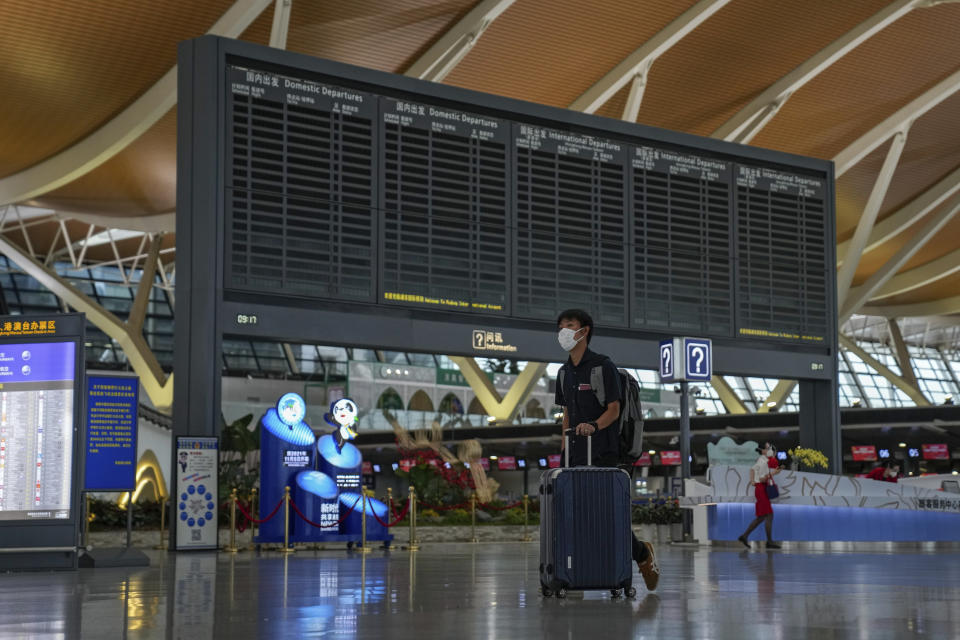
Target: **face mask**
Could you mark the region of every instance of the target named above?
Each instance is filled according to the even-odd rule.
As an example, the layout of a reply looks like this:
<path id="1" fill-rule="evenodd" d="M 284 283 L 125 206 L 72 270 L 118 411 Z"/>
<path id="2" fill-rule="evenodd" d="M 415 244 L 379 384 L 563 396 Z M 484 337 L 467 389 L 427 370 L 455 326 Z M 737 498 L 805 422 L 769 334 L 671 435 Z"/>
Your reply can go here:
<path id="1" fill-rule="evenodd" d="M 559 331 L 558 337 L 558 341 L 561 347 L 566 351 L 571 351 L 582 338 L 578 339 L 574 338 L 577 332 L 575 330 L 568 328 L 564 328 Z"/>

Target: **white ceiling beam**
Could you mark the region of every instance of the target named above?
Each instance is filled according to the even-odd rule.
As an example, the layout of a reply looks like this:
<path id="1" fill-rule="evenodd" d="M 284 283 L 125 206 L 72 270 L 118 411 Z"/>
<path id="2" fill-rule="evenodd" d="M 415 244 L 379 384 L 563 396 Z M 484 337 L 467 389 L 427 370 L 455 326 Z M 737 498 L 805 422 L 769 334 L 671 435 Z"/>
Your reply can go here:
<path id="1" fill-rule="evenodd" d="M 727 4 L 731 0 L 701 0 L 669 24 L 639 48 L 633 52 L 569 105 L 570 109 L 592 114 L 635 77 L 645 75 L 654 61 Z M 639 111 L 639 99 L 635 106 Z"/>
<path id="2" fill-rule="evenodd" d="M 175 105 L 177 94 L 177 69 L 175 65 L 158 81 L 131 104 L 100 128 L 64 150 L 24 170 L 0 179 L 0 204 L 22 202 L 51 191 L 88 173 L 119 153 L 151 127 Z M 271 4 L 273 0 L 238 0 L 206 33 L 236 38 Z"/>
<path id="3" fill-rule="evenodd" d="M 131 231 L 154 234 L 161 233 L 166 234 L 176 232 L 176 211 L 147 215 L 140 215 L 136 213 L 132 213 L 119 216 L 113 216 L 76 212 L 65 210 L 58 210 L 53 213 L 58 218 L 65 220 L 75 220 L 105 228 L 109 228 L 114 230 Z"/>
<path id="4" fill-rule="evenodd" d="M 290 17 L 292 9 L 292 0 L 275 0 L 274 11 L 269 46 L 280 49 L 285 49 L 288 35 Z"/>
<path id="5" fill-rule="evenodd" d="M 837 296 L 838 304 L 843 308 L 859 262 L 873 228 L 877 216 L 888 189 L 906 142 L 907 132 L 903 130 L 895 134 L 892 141 L 883 165 L 878 175 L 853 237 L 850 243 L 846 257 L 837 274 Z"/>
<path id="6" fill-rule="evenodd" d="M 875 224 L 863 252 L 869 252 L 901 233 L 924 217 L 928 213 L 960 191 L 960 168 L 958 168 L 903 207 Z M 837 245 L 838 265 L 842 264 L 852 242 L 848 240 Z"/>
<path id="7" fill-rule="evenodd" d="M 717 129 L 710 137 L 747 144 L 780 109 L 790 96 L 848 53 L 880 31 L 922 4 L 924 0 L 897 0 L 852 29 L 774 83 Z"/>
<path id="8" fill-rule="evenodd" d="M 910 123 L 919 118 L 960 90 L 960 69 L 945 78 L 861 136 L 834 157 L 835 175 L 839 177 L 880 146 L 894 134 Z"/>
<path id="9" fill-rule="evenodd" d="M 838 335 L 840 344 L 843 348 L 859 357 L 866 365 L 872 368 L 880 375 L 902 391 L 912 399 L 917 406 L 930 406 L 930 402 L 924 395 L 920 389 L 908 383 L 903 377 L 896 374 L 874 357 L 863 349 L 853 340 L 842 334 Z"/>
<path id="10" fill-rule="evenodd" d="M 903 318 L 910 317 L 940 316 L 956 314 L 960 314 L 960 295 L 932 301 L 897 305 L 872 305 L 863 307 L 860 312 L 874 316 Z"/>
<path id="11" fill-rule="evenodd" d="M 960 249 L 956 249 L 945 255 L 918 267 L 899 273 L 888 281 L 885 285 L 874 292 L 869 301 L 873 302 L 921 288 L 954 274 L 960 272 Z"/>
<path id="12" fill-rule="evenodd" d="M 869 300 L 877 290 L 893 278 L 900 269 L 960 211 L 960 202 L 940 211 L 931 218 L 920 231 L 877 271 L 870 276 L 861 286 L 851 289 L 841 310 L 840 319 L 841 324 Z"/>
<path id="13" fill-rule="evenodd" d="M 67 280 L 41 264 L 8 239 L 0 237 L 0 252 L 29 275 L 71 307 L 86 314 L 87 319 L 120 345 L 126 355 L 131 366 L 138 376 L 152 403 L 160 410 L 167 410 L 173 405 L 173 374 L 166 376 L 155 356 L 150 349 L 142 333 L 119 319 L 112 313 L 81 292 Z"/>
<path id="14" fill-rule="evenodd" d="M 404 75 L 440 83 L 470 51 L 492 22 L 514 4 L 515 0 L 481 0 L 468 14 L 449 30 L 415 62 L 408 68 Z"/>

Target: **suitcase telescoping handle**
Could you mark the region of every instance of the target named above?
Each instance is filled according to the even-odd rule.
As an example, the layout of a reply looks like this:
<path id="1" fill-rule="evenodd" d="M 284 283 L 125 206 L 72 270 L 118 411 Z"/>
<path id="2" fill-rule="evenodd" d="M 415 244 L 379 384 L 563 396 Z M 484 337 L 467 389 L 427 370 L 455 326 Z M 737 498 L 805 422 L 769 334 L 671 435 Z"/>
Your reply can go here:
<path id="1" fill-rule="evenodd" d="M 570 438 L 574 431 L 573 429 L 567 429 L 564 434 L 564 444 L 565 462 L 564 466 L 568 468 L 570 467 Z M 586 436 L 587 444 L 587 466 L 592 466 L 592 436 Z"/>

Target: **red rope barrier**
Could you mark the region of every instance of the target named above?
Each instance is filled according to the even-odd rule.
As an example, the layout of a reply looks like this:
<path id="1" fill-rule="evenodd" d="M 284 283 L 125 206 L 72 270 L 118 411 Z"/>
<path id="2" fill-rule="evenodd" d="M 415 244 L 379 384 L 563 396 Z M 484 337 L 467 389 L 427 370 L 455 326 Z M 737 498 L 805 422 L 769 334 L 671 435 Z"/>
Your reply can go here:
<path id="1" fill-rule="evenodd" d="M 278 512 L 283 503 L 282 497 L 272 512 L 266 517 L 262 519 L 257 519 L 251 516 L 238 501 L 237 506 L 243 516 L 249 521 L 255 524 L 262 524 L 273 518 Z"/>
<path id="2" fill-rule="evenodd" d="M 327 525 L 321 525 L 310 520 L 301 512 L 292 499 L 290 501 L 291 506 L 296 514 L 305 522 L 317 528 L 328 529 L 335 527 L 339 527 L 354 510 L 361 498 L 359 496 L 354 504 L 349 509 L 337 522 Z"/>
<path id="3" fill-rule="evenodd" d="M 418 501 L 423 507 L 437 511 L 448 511 L 458 509 L 462 509 L 469 506 L 469 502 L 465 502 L 460 504 L 454 505 L 431 505 L 422 501 Z"/>
<path id="4" fill-rule="evenodd" d="M 395 519 L 393 523 L 387 523 L 380 519 L 375 510 L 373 511 L 373 515 L 376 520 L 383 526 L 390 528 L 396 525 L 403 520 L 406 516 L 409 510 L 409 503 L 407 503 L 403 511 L 398 515 L 394 513 Z"/>
<path id="5" fill-rule="evenodd" d="M 524 503 L 520 501 L 515 502 L 515 503 L 501 507 L 494 506 L 489 504 L 479 504 L 476 506 L 486 509 L 497 511 L 503 511 L 520 506 Z"/>

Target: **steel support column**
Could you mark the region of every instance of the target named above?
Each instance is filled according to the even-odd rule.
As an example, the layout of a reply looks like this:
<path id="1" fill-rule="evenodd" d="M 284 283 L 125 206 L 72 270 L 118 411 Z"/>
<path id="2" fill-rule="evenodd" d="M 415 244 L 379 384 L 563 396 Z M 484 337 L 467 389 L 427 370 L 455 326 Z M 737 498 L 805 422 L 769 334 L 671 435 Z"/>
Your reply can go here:
<path id="1" fill-rule="evenodd" d="M 835 378 L 830 380 L 800 380 L 799 442 L 802 447 L 815 449 L 825 454 L 830 462 L 826 473 L 837 475 L 842 474 L 842 455 L 840 417 L 837 382 Z"/>

